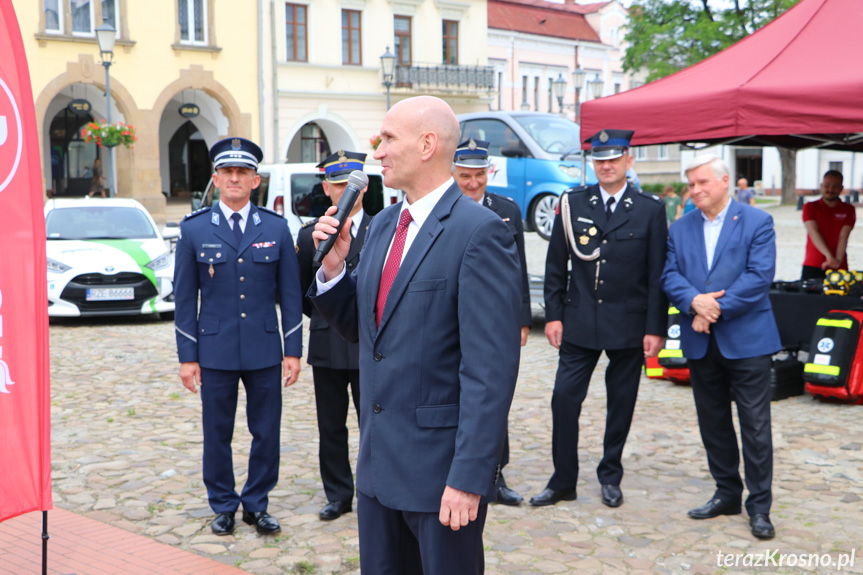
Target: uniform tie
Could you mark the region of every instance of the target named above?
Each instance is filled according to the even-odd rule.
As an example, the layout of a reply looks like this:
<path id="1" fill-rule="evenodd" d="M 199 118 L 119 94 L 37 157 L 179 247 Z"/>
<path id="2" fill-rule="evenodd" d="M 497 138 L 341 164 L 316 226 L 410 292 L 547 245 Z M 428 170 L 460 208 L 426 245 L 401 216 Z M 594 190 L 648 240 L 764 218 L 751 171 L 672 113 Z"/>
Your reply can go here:
<path id="1" fill-rule="evenodd" d="M 613 212 L 613 206 L 615 202 L 615 199 L 612 195 L 608 200 L 606 206 L 606 216 L 607 220 L 609 220 Z"/>
<path id="2" fill-rule="evenodd" d="M 242 217 L 237 211 L 230 216 L 234 223 L 233 226 L 233 233 L 237 241 L 238 246 L 241 241 L 243 236 L 243 231 L 240 224 Z"/>
<path id="3" fill-rule="evenodd" d="M 413 218 L 408 209 L 404 209 L 401 213 L 394 240 L 387 260 L 383 269 L 379 291 L 376 302 L 376 324 L 379 328 L 389 291 L 394 281 L 400 266 L 401 261 L 407 235 L 408 227 Z"/>

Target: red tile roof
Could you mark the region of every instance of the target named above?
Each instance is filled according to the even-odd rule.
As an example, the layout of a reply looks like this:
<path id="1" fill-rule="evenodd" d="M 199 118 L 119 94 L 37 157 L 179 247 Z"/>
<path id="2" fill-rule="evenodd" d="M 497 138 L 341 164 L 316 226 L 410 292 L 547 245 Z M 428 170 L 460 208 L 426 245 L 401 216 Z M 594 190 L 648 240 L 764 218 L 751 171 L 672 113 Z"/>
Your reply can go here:
<path id="1" fill-rule="evenodd" d="M 556 4 L 542 0 L 488 0 L 488 28 L 514 31 L 545 36 L 601 43 L 598 33 L 587 22 L 583 15 L 575 12 L 574 8 L 584 9 L 586 6 Z"/>

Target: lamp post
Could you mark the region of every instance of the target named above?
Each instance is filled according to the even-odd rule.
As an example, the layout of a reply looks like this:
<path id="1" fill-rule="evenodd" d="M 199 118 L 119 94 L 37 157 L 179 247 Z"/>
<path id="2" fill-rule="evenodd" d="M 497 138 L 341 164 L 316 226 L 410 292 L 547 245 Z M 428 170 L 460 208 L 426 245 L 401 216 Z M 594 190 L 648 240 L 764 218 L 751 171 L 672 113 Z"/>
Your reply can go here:
<path id="1" fill-rule="evenodd" d="M 109 125 L 111 124 L 111 99 L 110 78 L 109 69 L 112 64 L 116 35 L 116 31 L 114 27 L 105 20 L 102 25 L 98 27 L 95 31 L 100 52 L 101 62 L 105 69 L 106 81 L 106 120 Z M 111 166 L 110 197 L 116 196 L 116 166 L 114 149 L 112 146 L 111 151 Z"/>
<path id="2" fill-rule="evenodd" d="M 553 93 L 557 100 L 559 105 L 559 113 L 563 116 L 563 100 L 566 88 L 567 80 L 563 78 L 562 73 L 559 73 L 558 78 L 552 81 L 552 89 Z"/>
<path id="3" fill-rule="evenodd" d="M 396 56 L 389 51 L 389 46 L 387 46 L 384 54 L 380 58 L 383 76 L 383 84 L 387 90 L 387 110 L 390 110 L 390 90 L 393 83 L 395 62 Z"/>
<path id="4" fill-rule="evenodd" d="M 580 124 L 580 92 L 585 81 L 587 73 L 583 68 L 579 67 L 573 71 L 573 78 L 575 90 L 575 110 L 576 116 L 575 121 Z"/>
<path id="5" fill-rule="evenodd" d="M 596 99 L 601 97 L 604 85 L 603 79 L 600 79 L 598 72 L 594 79 L 588 82 L 593 98 Z"/>

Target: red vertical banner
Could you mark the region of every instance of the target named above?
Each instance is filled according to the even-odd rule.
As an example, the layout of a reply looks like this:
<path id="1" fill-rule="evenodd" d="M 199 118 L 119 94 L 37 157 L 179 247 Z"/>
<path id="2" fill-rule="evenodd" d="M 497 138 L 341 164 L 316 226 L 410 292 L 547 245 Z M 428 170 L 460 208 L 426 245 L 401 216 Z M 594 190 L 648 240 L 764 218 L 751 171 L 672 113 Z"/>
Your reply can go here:
<path id="1" fill-rule="evenodd" d="M 27 62 L 20 31 L 11 0 L 0 0 L 0 521 L 28 512 L 52 509 L 50 461 L 50 405 L 46 267 L 46 244 L 39 151 L 34 104 Z"/>

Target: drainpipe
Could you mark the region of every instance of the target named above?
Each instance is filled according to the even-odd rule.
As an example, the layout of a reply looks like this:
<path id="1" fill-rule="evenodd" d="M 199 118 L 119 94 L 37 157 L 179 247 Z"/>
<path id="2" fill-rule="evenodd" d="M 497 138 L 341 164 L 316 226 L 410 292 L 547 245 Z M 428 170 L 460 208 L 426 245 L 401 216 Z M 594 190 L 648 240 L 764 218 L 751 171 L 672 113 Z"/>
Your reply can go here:
<path id="1" fill-rule="evenodd" d="M 271 47 L 272 53 L 271 57 L 272 61 L 272 87 L 273 109 L 273 125 L 274 163 L 278 163 L 284 160 L 280 156 L 279 127 L 279 106 L 278 83 L 278 66 L 277 53 L 276 30 L 276 15 L 275 0 L 270 0 Z"/>
<path id="2" fill-rule="evenodd" d="M 263 74 L 259 74 L 259 138 L 261 146 L 263 149 L 265 136 L 264 103 L 264 87 Z M 258 47 L 258 55 L 259 69 L 263 71 L 263 4 L 264 0 L 258 0 L 258 34 L 259 38 Z"/>

